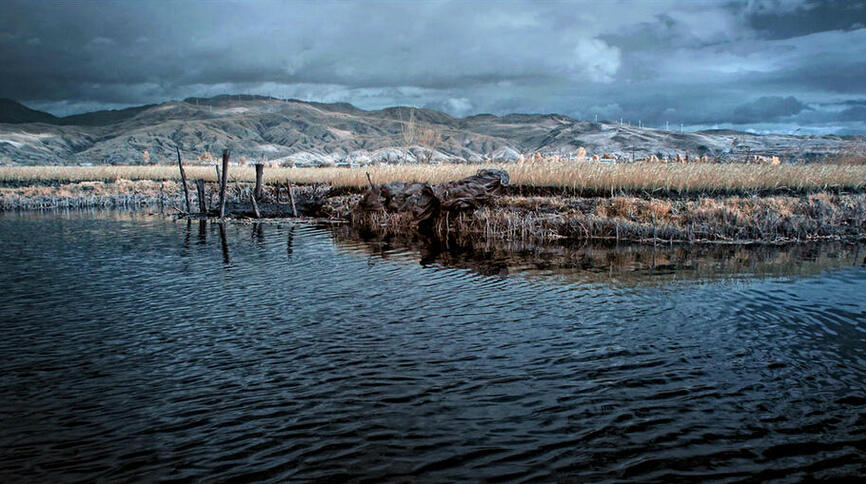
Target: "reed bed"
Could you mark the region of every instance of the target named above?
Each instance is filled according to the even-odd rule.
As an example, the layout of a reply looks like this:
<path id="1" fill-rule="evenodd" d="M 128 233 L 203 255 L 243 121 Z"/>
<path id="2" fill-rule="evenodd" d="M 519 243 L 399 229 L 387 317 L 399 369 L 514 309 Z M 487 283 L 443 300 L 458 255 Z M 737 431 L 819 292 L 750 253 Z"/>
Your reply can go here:
<path id="1" fill-rule="evenodd" d="M 375 183 L 420 181 L 435 184 L 459 179 L 473 174 L 483 167 L 508 170 L 512 186 L 563 189 L 583 194 L 626 193 L 687 193 L 708 194 L 764 191 L 803 192 L 834 190 L 860 191 L 866 189 L 866 166 L 830 164 L 767 165 L 753 164 L 673 164 L 644 162 L 616 164 L 588 162 L 536 162 L 531 163 L 497 164 L 392 165 L 351 168 L 304 168 L 270 167 L 265 169 L 265 183 L 329 184 L 334 187 L 361 188 L 368 184 L 366 173 L 369 173 Z M 144 180 L 178 180 L 180 176 L 176 166 L 160 165 L 140 166 L 94 166 L 90 167 L 68 166 L 0 167 L 0 182 L 7 185 L 50 184 L 89 181 Z M 216 171 L 213 166 L 186 166 L 187 178 L 216 181 Z M 253 182 L 255 174 L 252 166 L 232 166 L 229 171 L 229 181 Z"/>
<path id="2" fill-rule="evenodd" d="M 0 186 L 0 211 L 20 209 L 93 208 L 129 208 L 160 205 L 169 207 L 181 205 L 182 197 L 179 183 L 172 181 L 158 181 L 144 180 L 132 181 L 124 180 L 114 183 L 106 183 L 99 181 L 89 181 L 65 183 L 49 186 L 35 184 L 17 187 L 8 187 Z"/>
<path id="3" fill-rule="evenodd" d="M 172 180 L 130 180 L 123 179 L 111 182 L 93 181 L 84 181 L 53 184 L 55 185 L 33 184 L 12 187 L 0 185 L 0 212 L 11 210 L 31 210 L 65 208 L 109 208 L 160 207 L 180 211 L 184 204 L 184 198 L 180 182 Z M 241 200 L 248 200 L 253 185 L 249 183 L 233 183 L 227 190 L 227 201 L 236 203 Z M 218 188 L 214 182 L 207 187 L 206 205 L 215 206 Z M 192 206 L 198 206 L 197 193 L 193 190 L 190 196 Z"/>
<path id="4" fill-rule="evenodd" d="M 559 240 L 602 240 L 647 243 L 692 243 L 719 242 L 743 244 L 752 243 L 782 243 L 821 240 L 861 240 L 866 234 L 866 194 L 844 194 L 819 193 L 805 196 L 702 197 L 698 199 L 671 199 L 627 197 L 500 197 L 493 205 L 450 217 L 438 217 L 433 232 L 440 239 L 452 239 L 461 244 L 483 241 L 503 241 L 536 244 Z M 413 232 L 414 224 L 411 213 L 378 213 L 352 214 L 352 226 L 369 232 L 389 236 L 397 236 Z"/>

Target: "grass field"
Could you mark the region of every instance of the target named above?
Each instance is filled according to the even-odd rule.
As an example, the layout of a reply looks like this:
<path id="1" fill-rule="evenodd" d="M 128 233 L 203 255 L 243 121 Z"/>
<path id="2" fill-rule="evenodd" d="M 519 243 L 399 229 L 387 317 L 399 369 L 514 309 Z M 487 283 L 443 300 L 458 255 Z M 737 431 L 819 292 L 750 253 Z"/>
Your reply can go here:
<path id="1" fill-rule="evenodd" d="M 368 184 L 366 174 L 376 183 L 421 181 L 435 184 L 471 175 L 481 168 L 500 168 L 508 171 L 512 185 L 524 187 L 548 187 L 600 192 L 635 191 L 682 193 L 686 192 L 707 194 L 769 190 L 814 191 L 831 189 L 866 190 L 866 165 L 818 164 L 798 165 L 720 164 L 671 164 L 642 162 L 617 164 L 599 163 L 562 163 L 542 162 L 500 165 L 449 164 L 445 165 L 392 165 L 355 168 L 265 168 L 265 182 L 323 183 L 338 187 L 362 187 Z M 0 167 L 0 183 L 18 185 L 29 184 L 50 184 L 89 181 L 143 180 L 180 180 L 177 166 L 161 165 L 144 166 L 96 166 L 88 167 L 68 166 Z M 213 166 L 187 166 L 186 171 L 188 179 L 216 180 L 216 171 Z M 229 181 L 254 181 L 253 166 L 232 166 L 229 171 Z"/>

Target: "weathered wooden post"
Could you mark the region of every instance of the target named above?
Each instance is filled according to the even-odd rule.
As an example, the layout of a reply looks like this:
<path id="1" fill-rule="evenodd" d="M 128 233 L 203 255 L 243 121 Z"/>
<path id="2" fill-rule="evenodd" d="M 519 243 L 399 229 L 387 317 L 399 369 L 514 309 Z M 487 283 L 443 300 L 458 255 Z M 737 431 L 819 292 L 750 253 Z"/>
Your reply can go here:
<path id="1" fill-rule="evenodd" d="M 176 146 L 177 156 L 180 174 L 181 175 L 186 205 L 186 210 L 187 214 L 191 214 L 191 207 L 186 177 L 178 145 Z"/>
<path id="2" fill-rule="evenodd" d="M 255 163 L 255 188 L 253 193 L 256 200 L 261 200 L 263 197 L 263 172 L 264 164 L 260 163 Z"/>
<path id="3" fill-rule="evenodd" d="M 178 163 L 184 193 L 186 210 L 187 214 L 191 213 L 191 206 L 189 197 L 189 193 L 187 181 L 179 149 L 176 145 L 176 148 Z"/>
<path id="4" fill-rule="evenodd" d="M 196 186 L 200 213 L 203 215 L 207 213 L 206 203 L 205 196 L 205 189 L 204 180 L 200 179 L 196 179 Z"/>
<path id="5" fill-rule="evenodd" d="M 222 163 L 222 175 L 220 181 L 220 191 L 219 195 L 220 199 L 220 208 L 219 212 L 220 218 L 224 218 L 225 214 L 226 192 L 227 179 L 228 175 L 229 157 L 230 153 L 228 149 L 223 150 Z"/>
<path id="6" fill-rule="evenodd" d="M 251 193 L 250 196 L 251 201 L 254 212 L 256 218 L 261 218 L 261 215 L 258 206 L 257 207 L 256 197 L 254 193 Z"/>
<path id="7" fill-rule="evenodd" d="M 296 211 L 295 201 L 293 193 L 293 185 L 290 181 L 287 184 L 287 189 L 291 203 L 292 211 L 294 217 L 298 217 L 297 210 Z"/>

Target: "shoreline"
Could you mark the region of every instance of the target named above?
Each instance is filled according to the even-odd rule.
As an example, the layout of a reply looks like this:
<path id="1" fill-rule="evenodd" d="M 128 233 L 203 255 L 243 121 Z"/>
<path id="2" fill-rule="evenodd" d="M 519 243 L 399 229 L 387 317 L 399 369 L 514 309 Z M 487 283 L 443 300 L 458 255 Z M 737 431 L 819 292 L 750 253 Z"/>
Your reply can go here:
<path id="1" fill-rule="evenodd" d="M 410 213 L 357 213 L 356 209 L 363 190 L 348 188 L 326 189 L 318 212 L 303 214 L 306 220 L 346 224 L 361 236 L 427 238 L 460 244 L 484 242 L 516 242 L 539 245 L 560 241 L 598 241 L 656 245 L 665 244 L 777 245 L 818 241 L 856 242 L 866 240 L 866 193 L 822 191 L 801 194 L 695 195 L 688 194 L 655 196 L 648 193 L 639 196 L 617 193 L 612 196 L 575 196 L 567 193 L 523 196 L 518 193 L 544 193 L 544 188 L 509 186 L 507 190 L 482 206 L 457 214 L 440 216 L 428 231 L 420 233 Z M 181 184 L 175 181 L 118 180 L 113 182 L 86 181 L 49 185 L 39 184 L 11 186 L 0 184 L 0 211 L 103 208 L 110 209 L 160 207 L 167 212 L 183 216 L 184 199 Z M 238 208 L 248 204 L 253 185 L 246 182 L 232 182 L 226 201 Z M 212 207 L 216 199 L 215 183 L 208 186 L 208 205 Z M 297 196 L 320 187 L 295 186 Z M 233 220 L 257 219 L 239 210 Z M 281 202 L 272 205 L 288 206 L 284 189 Z M 196 194 L 192 192 L 192 205 L 197 206 Z"/>

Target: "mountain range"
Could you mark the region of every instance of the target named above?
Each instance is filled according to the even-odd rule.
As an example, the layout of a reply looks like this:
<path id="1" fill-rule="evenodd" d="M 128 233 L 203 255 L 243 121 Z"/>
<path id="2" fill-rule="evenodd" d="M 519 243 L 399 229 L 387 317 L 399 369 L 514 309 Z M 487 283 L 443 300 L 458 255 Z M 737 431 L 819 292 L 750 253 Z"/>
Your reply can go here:
<path id="1" fill-rule="evenodd" d="M 224 95 L 59 117 L 32 109 L 12 100 L 0 99 L 0 164 L 132 164 L 172 162 L 177 145 L 188 159 L 208 160 L 229 148 L 233 159 L 299 166 L 338 166 L 383 163 L 514 161 L 521 155 L 542 154 L 570 157 L 582 147 L 588 154 L 628 160 L 653 156 L 674 158 L 678 154 L 699 155 L 726 160 L 754 155 L 779 156 L 784 160 L 813 160 L 844 151 L 852 144 L 863 143 L 863 136 L 797 136 L 777 134 L 761 135 L 729 130 L 683 132 L 637 127 L 615 122 L 587 122 L 556 114 L 512 114 L 501 116 L 482 114 L 458 119 L 436 110 L 404 107 L 365 111 L 347 103 L 323 103 L 245 95 Z"/>

